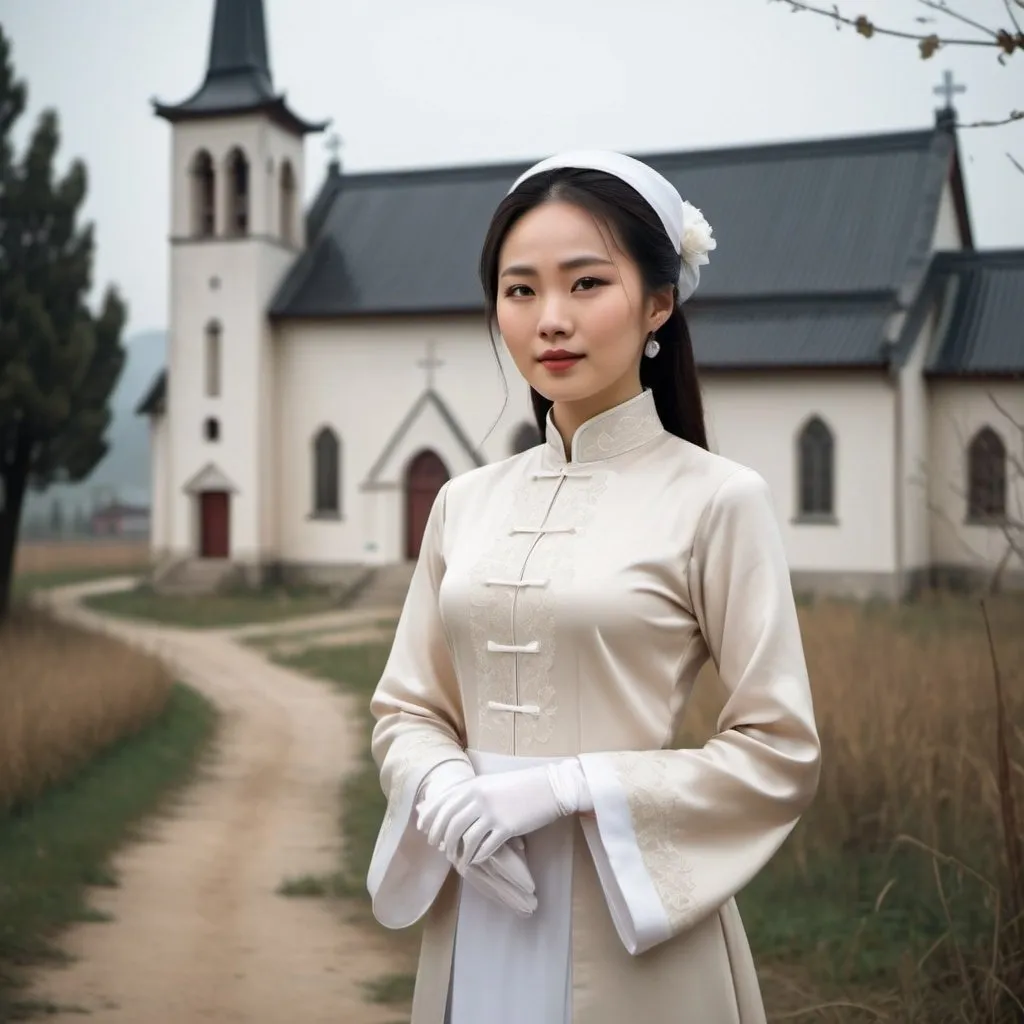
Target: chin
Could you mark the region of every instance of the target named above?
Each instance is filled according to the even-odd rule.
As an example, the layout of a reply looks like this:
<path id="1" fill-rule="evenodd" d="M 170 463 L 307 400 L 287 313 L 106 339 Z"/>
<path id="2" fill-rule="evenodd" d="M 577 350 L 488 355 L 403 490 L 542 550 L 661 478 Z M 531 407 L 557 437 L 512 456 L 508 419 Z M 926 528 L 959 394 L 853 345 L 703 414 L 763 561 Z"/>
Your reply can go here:
<path id="1" fill-rule="evenodd" d="M 545 398 L 553 402 L 572 402 L 584 400 L 599 392 L 600 388 L 577 381 L 565 380 L 554 380 L 544 374 L 540 374 L 537 378 L 530 382 L 531 387 Z"/>

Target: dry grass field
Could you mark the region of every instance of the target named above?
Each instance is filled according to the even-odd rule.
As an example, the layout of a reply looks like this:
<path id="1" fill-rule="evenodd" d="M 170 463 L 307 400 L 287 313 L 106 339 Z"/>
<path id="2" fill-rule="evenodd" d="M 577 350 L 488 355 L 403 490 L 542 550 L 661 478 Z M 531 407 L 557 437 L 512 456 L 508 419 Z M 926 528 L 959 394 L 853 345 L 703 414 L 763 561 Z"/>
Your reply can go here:
<path id="1" fill-rule="evenodd" d="M 93 570 L 106 572 L 133 571 L 147 564 L 149 555 L 147 541 L 112 539 L 48 541 L 22 543 L 17 547 L 15 555 L 15 576 L 84 572 Z"/>
<path id="2" fill-rule="evenodd" d="M 71 776 L 84 764 L 116 740 L 135 733 L 156 719 L 166 707 L 173 680 L 159 661 L 107 637 L 56 624 L 44 615 L 20 609 L 0 632 L 0 665 L 4 666 L 0 686 L 0 812 L 22 801 L 29 801 L 55 783 Z"/>
<path id="3" fill-rule="evenodd" d="M 774 861 L 739 898 L 762 977 L 772 1021 L 915 1024 L 1017 1024 L 1024 1014 L 1024 943 L 1010 925 L 1015 896 L 1024 884 L 1021 864 L 1008 857 L 1003 823 L 1009 804 L 1000 790 L 992 658 L 980 604 L 965 599 L 935 598 L 902 608 L 824 602 L 799 609 L 825 757 L 817 802 Z M 1009 771 L 1018 794 L 1015 834 L 1024 840 L 1024 600 L 1004 597 L 987 603 L 1005 697 Z M 383 811 L 383 801 L 366 743 L 364 772 L 347 782 L 344 815 L 348 846 L 340 887 L 359 893 Z M 281 659 L 355 691 L 367 703 L 387 653 L 387 645 L 314 647 Z M 723 697 L 710 671 L 700 680 L 681 746 L 700 742 L 712 732 Z M 400 974 L 383 979 L 375 997 L 402 1006 L 408 998 L 409 978 Z M 395 956 L 411 966 L 408 936 L 395 936 Z"/>
<path id="4" fill-rule="evenodd" d="M 61 955 L 51 942 L 64 926 L 74 921 L 98 920 L 88 901 L 90 886 L 116 884 L 108 866 L 110 856 L 159 802 L 189 780 L 215 729 L 215 711 L 200 695 L 174 682 L 160 661 L 109 638 L 56 622 L 43 613 L 19 606 L 0 628 L 0 1021 L 20 1020 L 55 1010 L 23 996 L 27 968 Z"/>

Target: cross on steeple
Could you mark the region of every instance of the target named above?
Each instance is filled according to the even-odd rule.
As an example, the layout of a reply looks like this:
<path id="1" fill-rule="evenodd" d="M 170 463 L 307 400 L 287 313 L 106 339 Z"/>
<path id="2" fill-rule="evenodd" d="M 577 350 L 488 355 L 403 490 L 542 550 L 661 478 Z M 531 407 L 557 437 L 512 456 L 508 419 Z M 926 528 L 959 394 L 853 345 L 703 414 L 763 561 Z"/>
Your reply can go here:
<path id="1" fill-rule="evenodd" d="M 435 370 L 444 365 L 443 361 L 437 359 L 435 354 L 436 346 L 436 342 L 432 339 L 427 342 L 427 354 L 426 358 L 418 362 L 418 366 L 425 369 L 427 374 L 427 390 L 434 390 Z"/>
<path id="2" fill-rule="evenodd" d="M 326 141 L 325 146 L 331 157 L 331 162 L 335 164 L 340 164 L 340 152 L 343 145 L 343 138 L 336 132 L 329 135 Z"/>
<path id="3" fill-rule="evenodd" d="M 943 83 L 932 90 L 937 95 L 943 96 L 945 100 L 945 109 L 952 109 L 954 96 L 958 94 L 962 94 L 966 92 L 966 86 L 954 83 L 954 77 L 952 71 L 946 70 L 943 75 Z"/>

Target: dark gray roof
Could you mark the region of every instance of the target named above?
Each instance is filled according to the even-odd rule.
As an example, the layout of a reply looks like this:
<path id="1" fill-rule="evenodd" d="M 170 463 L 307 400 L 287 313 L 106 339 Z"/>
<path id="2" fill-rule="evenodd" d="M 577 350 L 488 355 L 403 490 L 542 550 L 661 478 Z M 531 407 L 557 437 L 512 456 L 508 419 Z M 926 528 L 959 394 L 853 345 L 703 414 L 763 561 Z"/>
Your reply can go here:
<path id="1" fill-rule="evenodd" d="M 296 115 L 287 105 L 284 96 L 275 95 L 269 61 L 263 0 L 217 0 L 214 13 L 207 73 L 203 83 L 193 95 L 179 104 L 166 105 L 154 100 L 155 113 L 172 122 L 190 119 L 230 115 L 243 112 L 264 111 L 284 126 L 301 134 L 322 130 L 326 123 L 308 122 Z"/>
<path id="2" fill-rule="evenodd" d="M 884 366 L 892 355 L 884 339 L 886 323 L 895 309 L 884 296 L 863 297 L 814 302 L 803 300 L 762 301 L 696 308 L 688 318 L 697 364 L 701 370 L 746 370 L 825 367 L 831 368 Z"/>
<path id="3" fill-rule="evenodd" d="M 718 243 L 692 308 L 710 301 L 761 298 L 805 298 L 818 304 L 832 297 L 884 293 L 897 302 L 910 302 L 926 273 L 941 191 L 957 166 L 955 135 L 942 121 L 933 130 L 762 146 L 643 155 L 712 221 Z M 271 315 L 279 317 L 341 317 L 357 315 L 449 313 L 483 308 L 477 269 L 480 247 L 493 210 L 526 163 L 444 169 L 344 175 L 333 169 L 309 214 L 310 244 L 273 299 Z M 961 231 L 970 245 L 970 230 L 962 192 L 957 191 Z"/>
<path id="4" fill-rule="evenodd" d="M 948 324 L 927 368 L 929 375 L 984 376 L 1007 376 L 1024 377 L 1024 249 L 960 253 L 943 253 L 936 257 L 933 270 L 936 289 L 946 302 L 945 315 Z"/>
<path id="5" fill-rule="evenodd" d="M 135 409 L 136 415 L 158 416 L 163 414 L 166 406 L 167 382 L 167 371 L 163 370 L 158 373 L 150 387 Z"/>

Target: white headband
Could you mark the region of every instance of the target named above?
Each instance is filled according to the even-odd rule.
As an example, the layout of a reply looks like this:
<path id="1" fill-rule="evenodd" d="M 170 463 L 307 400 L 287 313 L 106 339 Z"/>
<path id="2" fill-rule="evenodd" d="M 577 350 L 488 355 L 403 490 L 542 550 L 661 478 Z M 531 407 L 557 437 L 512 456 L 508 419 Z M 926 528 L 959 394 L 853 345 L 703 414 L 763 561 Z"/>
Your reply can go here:
<path id="1" fill-rule="evenodd" d="M 520 176 L 508 191 L 513 192 L 528 178 L 553 169 L 564 168 L 599 170 L 615 176 L 635 189 L 648 203 L 658 216 L 682 261 L 679 282 L 679 303 L 685 302 L 697 290 L 700 274 L 699 267 L 709 263 L 708 252 L 716 248 L 717 242 L 712 236 L 712 229 L 700 210 L 683 200 L 674 186 L 651 167 L 631 157 L 616 152 L 591 150 L 566 152 L 540 161 Z"/>

